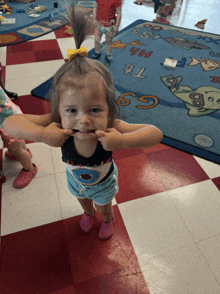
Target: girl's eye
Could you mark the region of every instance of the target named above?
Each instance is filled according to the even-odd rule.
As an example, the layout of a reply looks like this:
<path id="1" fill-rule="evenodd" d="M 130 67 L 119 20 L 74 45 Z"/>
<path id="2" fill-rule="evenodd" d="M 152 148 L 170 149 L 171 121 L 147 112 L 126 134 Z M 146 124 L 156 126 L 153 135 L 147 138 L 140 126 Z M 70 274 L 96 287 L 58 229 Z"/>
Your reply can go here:
<path id="1" fill-rule="evenodd" d="M 68 109 L 67 111 L 71 113 L 75 113 L 76 111 L 76 109 Z"/>
<path id="2" fill-rule="evenodd" d="M 96 108 L 92 108 L 91 110 L 92 112 L 97 113 L 101 111 L 100 109 Z"/>

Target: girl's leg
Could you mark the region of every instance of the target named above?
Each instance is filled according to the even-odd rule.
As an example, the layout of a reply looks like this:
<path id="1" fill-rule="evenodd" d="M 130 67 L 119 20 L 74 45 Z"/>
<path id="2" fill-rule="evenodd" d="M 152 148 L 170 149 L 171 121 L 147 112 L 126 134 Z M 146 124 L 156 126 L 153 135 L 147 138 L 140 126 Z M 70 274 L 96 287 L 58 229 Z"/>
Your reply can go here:
<path id="1" fill-rule="evenodd" d="M 100 44 L 103 33 L 97 28 L 96 28 L 94 33 L 95 39 L 95 52 L 98 53 L 100 52 Z"/>
<path id="2" fill-rule="evenodd" d="M 27 148 L 24 140 L 21 140 L 23 149 L 26 150 L 27 150 Z"/>
<path id="3" fill-rule="evenodd" d="M 111 54 L 112 48 L 112 42 L 114 35 L 113 30 L 112 30 L 106 33 L 106 41 L 107 47 L 106 54 L 109 55 Z"/>
<path id="4" fill-rule="evenodd" d="M 89 199 L 85 198 L 83 199 L 77 198 L 79 202 L 84 210 L 84 213 L 80 221 L 80 226 L 83 231 L 88 232 L 92 229 L 95 221 L 95 211 L 93 205 L 93 201 Z"/>
<path id="5" fill-rule="evenodd" d="M 32 163 L 32 161 L 29 153 L 23 146 L 24 143 L 20 142 L 13 142 L 9 144 L 7 143 L 9 142 L 5 142 L 5 144 L 10 153 L 16 157 L 17 157 L 17 159 L 21 164 L 26 171 L 32 172 L 35 168 Z"/>
<path id="6" fill-rule="evenodd" d="M 105 205 L 99 205 L 95 203 L 95 206 L 98 212 L 102 215 L 103 219 L 104 222 L 108 224 L 112 222 L 113 220 L 113 213 L 112 200 L 111 202 Z"/>
<path id="7" fill-rule="evenodd" d="M 83 199 L 77 198 L 83 209 L 87 215 L 91 217 L 92 215 L 93 217 L 94 213 L 93 200 L 85 198 Z"/>

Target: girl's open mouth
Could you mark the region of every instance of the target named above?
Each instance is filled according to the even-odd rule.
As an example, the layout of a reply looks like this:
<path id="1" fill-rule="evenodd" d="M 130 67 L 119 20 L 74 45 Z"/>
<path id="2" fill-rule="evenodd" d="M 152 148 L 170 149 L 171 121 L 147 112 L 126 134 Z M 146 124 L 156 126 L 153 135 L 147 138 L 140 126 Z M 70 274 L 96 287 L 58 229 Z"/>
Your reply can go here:
<path id="1" fill-rule="evenodd" d="M 84 134 L 95 133 L 95 130 L 82 131 L 76 130 L 78 129 L 73 129 L 74 132 L 78 132 Z"/>

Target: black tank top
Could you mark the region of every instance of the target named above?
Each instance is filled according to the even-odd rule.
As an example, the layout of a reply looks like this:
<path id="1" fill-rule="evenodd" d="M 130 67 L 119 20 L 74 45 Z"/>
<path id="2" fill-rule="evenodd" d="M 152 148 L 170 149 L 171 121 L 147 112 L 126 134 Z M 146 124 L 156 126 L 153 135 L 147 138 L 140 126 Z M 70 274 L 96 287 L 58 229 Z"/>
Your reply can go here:
<path id="1" fill-rule="evenodd" d="M 73 141 L 73 137 L 71 135 L 66 141 L 61 148 L 62 154 L 62 161 L 69 164 L 75 165 L 90 166 L 98 166 L 108 162 L 112 161 L 112 151 L 106 151 L 103 147 L 100 141 L 98 141 L 96 149 L 94 153 L 91 157 L 87 158 L 82 157 L 76 154 L 74 147 Z"/>

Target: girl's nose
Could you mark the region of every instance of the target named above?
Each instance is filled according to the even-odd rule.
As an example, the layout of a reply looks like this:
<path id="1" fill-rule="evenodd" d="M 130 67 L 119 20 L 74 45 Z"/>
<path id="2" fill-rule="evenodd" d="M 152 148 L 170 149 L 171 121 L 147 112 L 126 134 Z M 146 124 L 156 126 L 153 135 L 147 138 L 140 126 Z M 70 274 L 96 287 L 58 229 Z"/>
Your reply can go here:
<path id="1" fill-rule="evenodd" d="M 80 114 L 79 117 L 80 123 L 84 123 L 85 124 L 90 122 L 90 119 L 88 115 L 84 113 L 85 114 Z"/>

